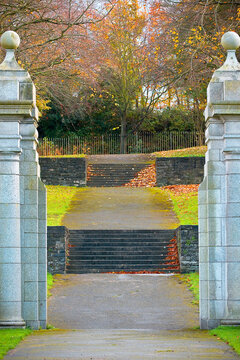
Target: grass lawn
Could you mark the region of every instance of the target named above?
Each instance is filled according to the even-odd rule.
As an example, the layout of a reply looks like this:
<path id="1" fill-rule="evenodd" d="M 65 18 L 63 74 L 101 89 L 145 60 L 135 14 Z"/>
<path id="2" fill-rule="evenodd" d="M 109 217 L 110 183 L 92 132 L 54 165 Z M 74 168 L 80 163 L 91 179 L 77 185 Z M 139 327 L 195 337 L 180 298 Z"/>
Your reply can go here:
<path id="1" fill-rule="evenodd" d="M 151 191 L 155 193 L 155 194 L 159 193 L 160 196 L 162 192 L 167 192 L 173 204 L 173 209 L 177 216 L 179 220 L 180 225 L 198 225 L 198 185 L 173 185 L 171 186 L 167 186 L 159 188 L 151 188 Z"/>
<path id="2" fill-rule="evenodd" d="M 45 158 L 83 158 L 87 156 L 84 154 L 74 154 L 72 155 L 54 155 L 44 156 L 40 156 L 38 157 Z"/>
<path id="3" fill-rule="evenodd" d="M 160 157 L 204 157 L 207 150 L 207 146 L 198 146 L 200 147 L 195 147 L 182 149 L 165 151 L 157 152 L 154 153 L 155 156 Z"/>
<path id="4" fill-rule="evenodd" d="M 179 195 L 175 194 L 171 191 L 169 191 L 169 194 L 173 203 L 174 208 L 174 212 L 175 212 L 178 218 L 181 225 L 197 225 L 198 223 L 198 192 L 194 191 L 186 194 L 184 193 Z"/>
<path id="5" fill-rule="evenodd" d="M 233 347 L 234 350 L 239 354 L 240 354 L 240 327 L 238 326 L 219 326 L 219 327 L 210 331 L 210 334 L 218 337 L 218 338 L 223 340 L 228 344 Z"/>
<path id="6" fill-rule="evenodd" d="M 218 339 L 221 339 L 231 346 L 232 346 L 235 351 L 239 354 L 240 354 L 240 327 L 238 326 L 219 326 L 218 328 L 211 330 L 210 329 L 210 334 L 218 337 Z M 192 292 L 194 296 L 194 303 L 197 304 L 199 303 L 199 274 L 197 273 L 192 273 L 188 274 L 184 274 L 178 275 L 179 279 L 185 283 L 186 283 L 189 288 Z"/>
<path id="7" fill-rule="evenodd" d="M 54 279 L 52 274 L 48 273 L 47 274 L 47 297 L 50 297 L 51 296 L 51 292 L 50 291 L 53 286 Z"/>
<path id="8" fill-rule="evenodd" d="M 80 189 L 76 187 L 64 186 L 56 186 L 48 185 L 47 188 L 47 214 L 48 216 L 47 221 L 47 225 L 50 226 L 59 226 L 61 225 L 61 221 L 63 217 L 70 205 L 72 198 L 76 193 Z"/>
<path id="9" fill-rule="evenodd" d="M 15 348 L 16 346 L 23 338 L 32 333 L 32 330 L 28 329 L 0 329 L 0 359 L 2 359 L 5 354 L 10 350 Z"/>
<path id="10" fill-rule="evenodd" d="M 177 275 L 180 281 L 185 283 L 191 291 L 193 294 L 194 298 L 193 303 L 198 305 L 199 303 L 199 274 L 197 273 L 190 273 L 188 274 L 183 274 Z"/>
<path id="11" fill-rule="evenodd" d="M 34 331 L 33 330 L 26 328 L 28 329 L 0 329 L 0 359 L 2 359 L 6 353 L 10 350 L 15 348 L 18 343 L 28 335 L 32 333 Z M 48 297 L 51 295 L 49 291 L 52 288 L 53 284 L 53 277 L 49 272 L 47 275 L 47 279 Z M 50 327 L 48 326 L 48 328 L 52 328 Z"/>

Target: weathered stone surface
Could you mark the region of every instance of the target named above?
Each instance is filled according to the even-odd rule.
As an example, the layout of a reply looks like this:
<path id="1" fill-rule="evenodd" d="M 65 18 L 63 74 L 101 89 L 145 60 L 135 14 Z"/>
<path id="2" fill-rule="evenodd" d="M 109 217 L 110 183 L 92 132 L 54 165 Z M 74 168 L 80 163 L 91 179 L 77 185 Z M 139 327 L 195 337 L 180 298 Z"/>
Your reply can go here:
<path id="1" fill-rule="evenodd" d="M 180 269 L 181 273 L 196 272 L 198 271 L 198 266 L 199 262 L 198 255 L 198 225 L 181 225 L 176 232 L 177 235 L 178 251 L 180 265 Z"/>
<path id="2" fill-rule="evenodd" d="M 198 184 L 202 181 L 204 172 L 204 157 L 178 157 L 174 158 L 156 158 L 156 168 L 157 186 L 163 186 L 179 184 Z"/>
<path id="3" fill-rule="evenodd" d="M 64 226 L 49 226 L 48 229 L 47 250 L 48 250 L 47 254 L 48 260 L 48 271 L 53 274 L 57 274 L 55 273 L 61 274 L 65 273 L 66 255 L 67 246 L 69 237 L 69 230 Z"/>
<path id="4" fill-rule="evenodd" d="M 27 71 L 21 68 L 15 59 L 14 50 L 19 44 L 19 38 L 17 34 L 8 30 L 1 38 L 1 43 L 7 52 L 5 59 L 0 66 L 0 181 L 0 294 L 0 326 L 6 326 L 21 327 L 26 325 L 33 328 L 46 327 L 46 308 L 45 312 L 45 324 L 41 314 L 41 323 L 39 316 L 39 279 L 41 275 L 41 283 L 47 281 L 43 279 L 44 272 L 38 273 L 39 260 L 46 265 L 46 256 L 38 244 L 38 233 L 46 234 L 46 200 L 44 207 L 40 206 L 41 201 L 39 201 L 41 193 L 45 198 L 45 190 L 39 178 L 38 156 L 36 151 L 37 143 L 37 133 L 36 129 L 37 115 L 35 87 Z M 41 299 L 46 300 L 46 292 L 41 291 Z"/>
<path id="5" fill-rule="evenodd" d="M 239 241 L 240 233 L 240 198 L 239 194 L 240 172 L 240 150 L 239 146 L 240 130 L 240 104 L 239 97 L 240 91 L 240 65 L 236 59 L 235 50 L 240 44 L 240 38 L 236 33 L 228 32 L 223 36 L 222 44 L 228 51 L 227 59 L 222 67 L 216 70 L 208 87 L 208 103 L 205 111 L 206 125 L 206 142 L 208 146 L 204 175 L 204 179 L 199 188 L 199 259 L 200 281 L 200 323 L 202 330 L 215 327 L 222 323 L 233 324 L 240 323 L 240 317 L 239 306 L 240 302 L 239 275 L 240 268 L 238 255 L 240 247 Z"/>
<path id="6" fill-rule="evenodd" d="M 40 156 L 39 161 L 41 168 L 41 178 L 45 185 L 51 185 L 74 186 L 80 187 L 86 186 L 86 159 L 84 158 L 41 158 Z"/>

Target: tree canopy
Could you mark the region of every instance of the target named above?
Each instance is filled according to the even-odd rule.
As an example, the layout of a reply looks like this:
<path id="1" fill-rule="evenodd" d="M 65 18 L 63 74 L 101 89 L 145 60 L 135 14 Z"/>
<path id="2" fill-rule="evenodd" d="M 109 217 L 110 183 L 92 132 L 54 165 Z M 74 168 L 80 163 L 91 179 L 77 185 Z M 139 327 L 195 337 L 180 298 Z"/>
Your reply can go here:
<path id="1" fill-rule="evenodd" d="M 227 30 L 239 31 L 240 11 L 240 2 L 236 0 L 86 0 L 2 0 L 0 6 L 0 23 L 1 33 L 8 29 L 17 31 L 21 38 L 21 45 L 18 51 L 18 58 L 23 67 L 29 70 L 38 90 L 38 104 L 42 113 L 39 125 L 40 136 L 63 136 L 69 134 L 80 134 L 89 135 L 116 132 L 121 133 L 123 153 L 125 145 L 124 141 L 128 131 L 159 131 L 169 129 L 192 130 L 203 131 L 204 127 L 203 111 L 206 100 L 206 88 L 214 70 L 224 62 L 225 54 L 220 44 L 221 37 Z"/>

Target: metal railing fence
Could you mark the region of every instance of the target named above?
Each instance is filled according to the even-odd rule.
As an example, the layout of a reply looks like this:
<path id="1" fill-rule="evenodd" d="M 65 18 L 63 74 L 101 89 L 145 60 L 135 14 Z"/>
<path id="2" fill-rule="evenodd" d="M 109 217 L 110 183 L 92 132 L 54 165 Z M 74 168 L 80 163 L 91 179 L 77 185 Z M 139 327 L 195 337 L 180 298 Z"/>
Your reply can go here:
<path id="1" fill-rule="evenodd" d="M 55 138 L 47 138 L 39 139 L 38 151 L 39 155 L 43 156 L 89 154 L 120 154 L 120 134 L 108 134 L 106 135 L 87 137 L 77 137 Z M 139 133 L 127 135 L 127 154 L 136 153 L 150 153 L 158 151 L 165 151 L 204 145 L 204 133 L 192 132 L 188 132 L 163 132 L 155 134 L 151 133 Z"/>

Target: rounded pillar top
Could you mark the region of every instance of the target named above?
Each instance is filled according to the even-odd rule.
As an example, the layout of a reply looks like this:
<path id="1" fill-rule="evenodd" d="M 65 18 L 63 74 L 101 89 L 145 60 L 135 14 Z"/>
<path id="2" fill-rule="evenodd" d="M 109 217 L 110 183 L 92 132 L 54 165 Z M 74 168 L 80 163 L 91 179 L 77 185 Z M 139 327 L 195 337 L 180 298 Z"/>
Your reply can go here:
<path id="1" fill-rule="evenodd" d="M 232 31 L 228 31 L 223 35 L 221 39 L 221 43 L 224 49 L 227 50 L 237 50 L 240 46 L 240 38 L 238 34 L 236 32 Z"/>
<path id="2" fill-rule="evenodd" d="M 2 36 L 1 37 L 1 46 L 7 50 L 8 49 L 16 49 L 19 47 L 20 43 L 20 38 L 18 34 L 16 32 L 12 31 L 9 30 L 9 31 L 4 32 Z"/>

